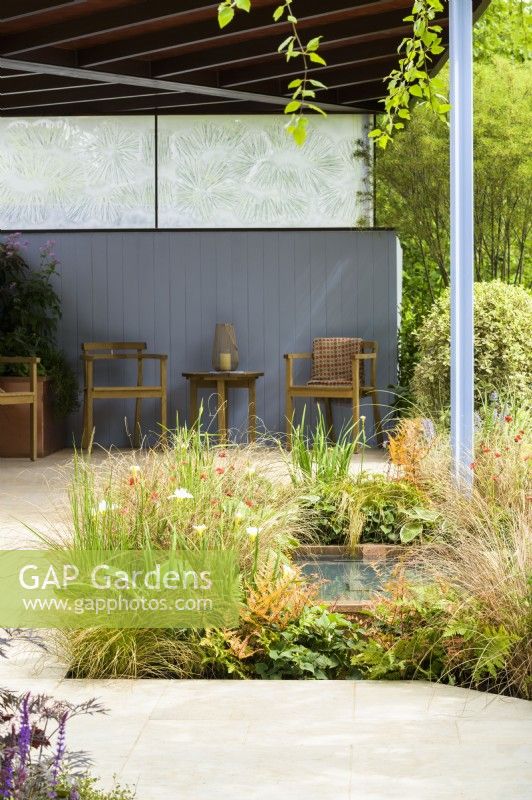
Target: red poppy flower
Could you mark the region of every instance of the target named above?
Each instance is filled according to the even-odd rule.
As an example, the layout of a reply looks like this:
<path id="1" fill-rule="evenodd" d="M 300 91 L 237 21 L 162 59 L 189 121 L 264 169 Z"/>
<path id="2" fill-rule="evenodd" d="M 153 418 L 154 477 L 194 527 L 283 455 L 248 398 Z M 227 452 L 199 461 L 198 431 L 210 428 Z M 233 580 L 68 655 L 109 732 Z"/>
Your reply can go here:
<path id="1" fill-rule="evenodd" d="M 498 479 L 500 479 L 498 475 L 493 475 L 492 478 L 493 481 L 496 482 L 500 480 Z"/>
<path id="2" fill-rule="evenodd" d="M 155 491 L 150 494 L 150 499 L 154 502 L 159 499 L 159 493 Z"/>
<path id="3" fill-rule="evenodd" d="M 490 448 L 486 446 L 482 446 L 482 448 L 481 448 L 483 453 L 488 453 L 490 452 Z"/>
<path id="4" fill-rule="evenodd" d="M 517 434 L 514 438 L 514 440 L 517 444 L 518 443 L 521 441 L 522 437 L 518 435 Z"/>
<path id="5" fill-rule="evenodd" d="M 505 422 L 509 423 L 513 421 L 513 417 L 510 415 L 506 415 L 504 418 Z"/>
<path id="6" fill-rule="evenodd" d="M 220 475 L 224 474 L 225 470 L 225 469 L 221 467 L 217 467 L 215 470 L 216 473 Z"/>
<path id="7" fill-rule="evenodd" d="M 218 453 L 219 458 L 226 458 L 226 454 L 227 455 L 225 451 L 220 451 L 222 452 Z"/>
<path id="8" fill-rule="evenodd" d="M 495 452 L 494 455 L 495 458 L 500 458 L 502 454 L 499 452 Z"/>
<path id="9" fill-rule="evenodd" d="M 130 477 L 128 482 L 130 486 L 134 485 L 136 482 L 136 478 L 134 477 Z"/>
<path id="10" fill-rule="evenodd" d="M 225 495 L 229 497 L 233 497 L 233 492 L 228 490 L 225 493 Z"/>
<path id="11" fill-rule="evenodd" d="M 475 470 L 476 468 L 476 462 L 471 462 L 469 466 L 471 470 Z"/>
<path id="12" fill-rule="evenodd" d="M 205 472 L 201 473 L 199 477 L 200 477 L 201 480 L 206 480 L 207 476 Z"/>
<path id="13" fill-rule="evenodd" d="M 244 501 L 245 505 L 249 507 L 249 508 L 253 508 L 254 506 L 254 502 L 249 499 L 245 499 Z"/>

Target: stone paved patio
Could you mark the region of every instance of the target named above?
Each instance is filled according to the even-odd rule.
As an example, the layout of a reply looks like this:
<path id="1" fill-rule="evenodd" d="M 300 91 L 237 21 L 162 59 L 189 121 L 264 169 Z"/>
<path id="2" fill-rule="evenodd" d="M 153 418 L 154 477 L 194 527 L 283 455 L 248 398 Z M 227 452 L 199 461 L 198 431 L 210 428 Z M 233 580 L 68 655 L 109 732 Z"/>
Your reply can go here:
<path id="1" fill-rule="evenodd" d="M 123 782 L 136 786 L 138 800 L 365 800 L 528 800 L 532 790 L 532 769 L 530 746 L 532 739 L 532 707 L 527 702 L 419 682 L 369 682 L 115 681 L 81 681 L 16 677 L 0 675 L 0 683 L 14 689 L 52 692 L 56 696 L 79 701 L 96 695 L 109 710 L 109 716 L 73 719 L 69 731 L 70 747 L 89 750 L 104 784 L 111 785 L 114 773 Z"/>
<path id="2" fill-rule="evenodd" d="M 114 681 L 64 681 L 65 666 L 25 645 L 16 648 L 12 659 L 0 662 L 0 685 L 21 691 L 48 692 L 65 699 L 82 700 L 96 695 L 109 710 L 108 716 L 72 720 L 69 733 L 70 748 L 88 750 L 94 758 L 96 772 L 107 786 L 115 773 L 120 781 L 137 786 L 137 800 L 328 800 L 522 800 L 532 797 L 532 703 L 422 682 L 368 682 Z M 33 541 L 23 524 L 44 528 L 61 523 L 65 486 L 57 471 L 71 456 L 64 452 L 35 464 L 23 460 L 0 461 L 0 547 L 12 547 Z M 375 469 L 386 468 L 379 452 L 371 465 Z"/>

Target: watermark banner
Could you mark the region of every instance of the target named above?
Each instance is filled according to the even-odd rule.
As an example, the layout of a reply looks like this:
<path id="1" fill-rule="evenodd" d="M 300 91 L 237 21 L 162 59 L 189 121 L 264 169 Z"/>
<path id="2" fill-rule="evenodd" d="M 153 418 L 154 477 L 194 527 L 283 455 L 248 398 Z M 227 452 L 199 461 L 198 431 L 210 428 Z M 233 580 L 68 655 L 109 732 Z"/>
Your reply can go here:
<path id="1" fill-rule="evenodd" d="M 240 599 L 240 580 L 237 557 L 233 551 L 73 551 L 55 550 L 0 550 L 0 627 L 57 628 L 84 628 L 98 626 L 113 628 L 195 628 L 230 626 L 237 623 Z"/>

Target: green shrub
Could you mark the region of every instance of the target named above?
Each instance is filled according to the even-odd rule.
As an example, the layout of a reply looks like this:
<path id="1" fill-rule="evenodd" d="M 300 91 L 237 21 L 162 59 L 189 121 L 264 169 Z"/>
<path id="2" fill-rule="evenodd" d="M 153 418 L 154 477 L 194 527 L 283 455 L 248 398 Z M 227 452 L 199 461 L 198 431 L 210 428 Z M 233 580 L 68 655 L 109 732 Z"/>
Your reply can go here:
<path id="1" fill-rule="evenodd" d="M 503 624 L 495 625 L 485 614 L 483 603 L 471 598 L 466 602 L 462 593 L 449 585 L 438 583 L 417 586 L 399 582 L 392 592 L 392 598 L 382 600 L 374 608 L 367 624 L 367 638 L 353 658 L 353 663 L 367 679 L 424 679 L 472 688 L 528 695 L 529 685 L 525 679 L 517 686 L 511 686 L 508 675 L 523 639 Z"/>
<path id="2" fill-rule="evenodd" d="M 12 234 L 0 243 L 0 355 L 20 357 L 35 356 L 40 358 L 39 373 L 49 377 L 53 387 L 54 407 L 58 416 L 63 417 L 76 409 L 78 405 L 77 393 L 78 389 L 76 376 L 56 342 L 58 325 L 62 315 L 61 301 L 54 284 L 57 276 L 58 261 L 53 251 L 53 242 L 49 241 L 40 249 L 40 264 L 38 269 L 30 269 L 23 256 L 19 234 Z M 28 374 L 26 365 L 2 365 L 1 374 L 24 376 Z"/>
<path id="3" fill-rule="evenodd" d="M 122 787 L 116 784 L 108 791 L 99 788 L 97 784 L 97 779 L 89 776 L 85 776 L 76 782 L 77 796 L 80 800 L 134 800 L 136 796 L 136 791 L 128 787 Z M 60 786 L 57 793 L 58 798 L 62 797 Z M 69 798 L 74 796 L 69 792 L 63 796 Z"/>
<path id="4" fill-rule="evenodd" d="M 304 608 L 300 616 L 285 627 L 271 623 L 264 623 L 246 636 L 237 640 L 235 636 L 219 630 L 210 631 L 202 642 L 205 654 L 204 665 L 210 665 L 215 677 L 227 677 L 300 680 L 307 679 L 343 679 L 358 676 L 358 670 L 353 667 L 351 661 L 359 646 L 357 627 L 340 614 L 329 611 L 324 606 L 311 606 Z M 236 642 L 244 646 L 236 646 Z"/>
<path id="5" fill-rule="evenodd" d="M 517 401 L 530 397 L 532 382 L 532 300 L 531 294 L 521 287 L 504 284 L 498 280 L 487 283 L 475 283 L 475 318 L 474 325 L 475 347 L 475 386 L 478 406 L 484 397 L 493 391 L 512 394 Z M 415 401 L 423 413 L 437 418 L 450 404 L 450 294 L 448 289 L 435 303 L 419 332 L 420 360 L 415 370 L 412 385 Z"/>
<path id="6" fill-rule="evenodd" d="M 305 495 L 303 499 L 312 514 L 316 538 L 321 545 L 337 544 L 355 546 L 360 543 L 407 544 L 431 532 L 439 516 L 430 507 L 430 503 L 425 493 L 408 481 L 402 480 L 392 480 L 385 476 L 363 474 L 356 478 L 330 484 L 317 485 L 313 487 L 314 494 Z"/>

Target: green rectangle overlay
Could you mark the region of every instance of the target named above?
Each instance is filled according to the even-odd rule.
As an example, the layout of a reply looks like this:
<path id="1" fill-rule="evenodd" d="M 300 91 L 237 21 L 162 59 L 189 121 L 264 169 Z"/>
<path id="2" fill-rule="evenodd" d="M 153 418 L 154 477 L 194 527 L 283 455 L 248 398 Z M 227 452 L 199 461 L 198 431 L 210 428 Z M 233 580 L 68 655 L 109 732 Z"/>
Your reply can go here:
<path id="1" fill-rule="evenodd" d="M 240 579 L 236 554 L 231 551 L 71 551 L 59 550 L 0 550 L 0 627 L 45 628 L 86 628 L 95 626 L 113 628 L 189 628 L 226 627 L 237 623 L 240 599 Z"/>

